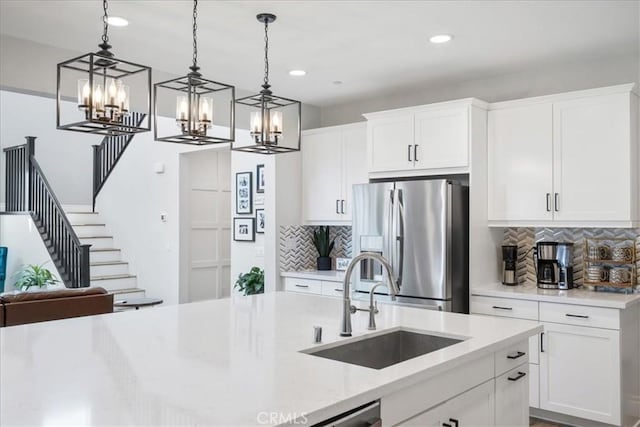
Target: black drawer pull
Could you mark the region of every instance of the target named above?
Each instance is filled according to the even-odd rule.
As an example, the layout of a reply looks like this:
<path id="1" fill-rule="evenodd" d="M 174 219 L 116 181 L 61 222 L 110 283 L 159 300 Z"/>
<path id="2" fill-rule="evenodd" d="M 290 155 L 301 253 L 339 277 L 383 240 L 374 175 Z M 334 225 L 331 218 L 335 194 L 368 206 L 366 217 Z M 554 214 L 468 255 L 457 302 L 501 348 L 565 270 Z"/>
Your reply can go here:
<path id="1" fill-rule="evenodd" d="M 451 418 L 448 420 L 454 424 L 454 427 L 458 427 L 459 423 L 460 422 L 456 419 Z"/>
<path id="2" fill-rule="evenodd" d="M 308 287 L 310 286 L 306 285 L 295 284 L 295 287 L 302 288 L 310 288 Z"/>
<path id="3" fill-rule="evenodd" d="M 510 311 L 514 309 L 511 307 L 492 306 L 493 309 L 505 310 L 509 310 Z"/>
<path id="4" fill-rule="evenodd" d="M 335 288 L 334 291 L 339 292 L 343 292 L 344 290 L 345 289 Z"/>
<path id="5" fill-rule="evenodd" d="M 508 380 L 511 381 L 517 381 L 527 375 L 526 374 L 525 372 L 518 372 L 518 375 L 514 377 L 508 377 Z"/>
<path id="6" fill-rule="evenodd" d="M 446 423 L 442 423 L 442 427 L 454 427 L 450 424 Z"/>
<path id="7" fill-rule="evenodd" d="M 590 317 L 587 315 L 581 315 L 571 314 L 567 313 L 566 316 L 569 317 L 578 318 L 587 319 Z"/>
<path id="8" fill-rule="evenodd" d="M 527 354 L 525 352 L 517 351 L 518 352 L 514 355 L 508 355 L 507 358 L 510 359 L 517 359 Z"/>

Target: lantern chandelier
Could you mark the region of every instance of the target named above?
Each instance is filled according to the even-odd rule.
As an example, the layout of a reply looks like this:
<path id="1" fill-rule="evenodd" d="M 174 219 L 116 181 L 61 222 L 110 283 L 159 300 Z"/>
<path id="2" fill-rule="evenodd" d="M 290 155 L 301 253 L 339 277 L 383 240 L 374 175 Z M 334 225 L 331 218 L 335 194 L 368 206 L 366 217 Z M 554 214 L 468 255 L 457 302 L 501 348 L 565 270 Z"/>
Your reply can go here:
<path id="1" fill-rule="evenodd" d="M 235 107 L 249 111 L 249 141 L 245 137 L 231 143 L 231 150 L 265 154 L 275 154 L 296 151 L 300 151 L 301 125 L 301 102 L 274 95 L 269 84 L 269 64 L 268 51 L 269 47 L 268 26 L 276 20 L 276 16 L 269 13 L 262 13 L 257 15 L 257 20 L 264 25 L 264 76 L 262 89 L 258 94 L 238 99 Z"/>
<path id="2" fill-rule="evenodd" d="M 100 51 L 91 53 L 57 64 L 57 129 L 113 136 L 131 134 L 150 130 L 151 96 L 151 68 L 115 58 L 109 43 L 108 28 L 108 0 L 103 0 L 103 28 L 102 41 L 99 45 Z M 62 102 L 75 97 L 77 108 L 69 109 Z M 134 115 L 134 107 L 139 110 Z M 70 95 L 75 92 L 76 96 Z"/>
<path id="3" fill-rule="evenodd" d="M 201 145 L 230 142 L 234 140 L 235 132 L 235 86 L 221 83 L 203 78 L 197 63 L 198 50 L 197 45 L 197 15 L 198 0 L 193 1 L 193 24 L 192 28 L 193 46 L 192 65 L 188 68 L 191 70 L 186 76 L 154 84 L 154 134 L 156 140 L 161 141 Z M 166 122 L 161 118 L 160 109 L 168 110 L 175 104 L 175 124 Z M 180 133 L 176 135 L 175 130 L 176 125 Z M 214 112 L 216 120 L 216 126 L 214 126 Z"/>

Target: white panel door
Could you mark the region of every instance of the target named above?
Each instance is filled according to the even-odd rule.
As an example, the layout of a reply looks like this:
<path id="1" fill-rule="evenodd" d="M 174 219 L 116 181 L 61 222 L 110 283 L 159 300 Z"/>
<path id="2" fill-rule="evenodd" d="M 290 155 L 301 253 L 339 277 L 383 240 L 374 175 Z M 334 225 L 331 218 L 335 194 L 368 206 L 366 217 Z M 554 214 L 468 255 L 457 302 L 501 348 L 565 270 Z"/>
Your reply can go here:
<path id="1" fill-rule="evenodd" d="M 316 132 L 303 135 L 302 142 L 302 165 L 303 185 L 302 189 L 303 209 L 303 215 L 305 222 L 339 221 L 343 218 L 340 213 L 342 196 L 342 140 L 341 131 L 336 130 L 321 132 Z"/>
<path id="2" fill-rule="evenodd" d="M 406 114 L 385 118 L 380 118 L 372 119 L 367 122 L 367 131 L 369 166 L 369 172 L 378 172 L 412 170 L 414 167 L 413 154 L 414 128 L 414 117 L 413 113 L 406 113 Z"/>
<path id="3" fill-rule="evenodd" d="M 529 365 L 526 363 L 496 378 L 495 393 L 495 426 L 514 427 L 520 426 L 523 427 L 529 426 Z"/>
<path id="4" fill-rule="evenodd" d="M 439 110 L 417 113 L 415 117 L 415 148 L 414 153 L 415 169 L 431 169 L 444 168 L 467 167 L 469 163 L 468 106 L 460 108 Z"/>
<path id="5" fill-rule="evenodd" d="M 341 206 L 342 220 L 352 221 L 352 185 L 357 184 L 368 183 L 368 177 L 366 161 L 366 126 L 364 123 L 360 126 L 343 130 L 342 134 L 343 146 L 343 190 L 342 192 L 343 206 Z"/>
<path id="6" fill-rule="evenodd" d="M 631 189 L 630 112 L 630 101 L 629 94 L 610 95 L 584 98 L 565 102 L 553 103 L 554 129 L 554 199 L 555 219 L 565 221 L 598 221 L 631 220 Z"/>
<path id="7" fill-rule="evenodd" d="M 549 323 L 544 323 L 544 334 L 540 356 L 540 408 L 565 414 L 616 425 L 620 425 L 620 370 L 619 331 Z"/>
<path id="8" fill-rule="evenodd" d="M 549 221 L 553 219 L 552 210 L 553 162 L 552 105 L 550 103 L 496 110 L 488 112 L 488 219 L 496 221 Z"/>
<path id="9" fill-rule="evenodd" d="M 189 231 L 187 248 L 188 252 L 187 257 L 187 298 L 188 302 L 228 297 L 230 293 L 231 280 L 230 275 L 231 210 L 230 153 L 211 151 L 188 153 L 189 193 L 189 205 L 186 211 Z"/>

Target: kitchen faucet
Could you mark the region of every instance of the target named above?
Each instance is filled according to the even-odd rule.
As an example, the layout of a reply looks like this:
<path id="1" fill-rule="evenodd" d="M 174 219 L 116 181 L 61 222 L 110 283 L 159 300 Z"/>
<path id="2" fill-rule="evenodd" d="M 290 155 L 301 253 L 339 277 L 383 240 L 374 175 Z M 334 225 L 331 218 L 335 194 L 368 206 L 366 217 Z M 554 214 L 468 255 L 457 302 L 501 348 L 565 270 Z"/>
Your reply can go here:
<path id="1" fill-rule="evenodd" d="M 369 309 L 359 309 L 351 304 L 350 291 L 350 282 L 353 270 L 358 263 L 364 259 L 368 259 L 379 262 L 386 272 L 389 291 L 393 301 L 399 292 L 399 288 L 397 283 L 393 276 L 392 268 L 386 259 L 379 254 L 372 252 L 362 252 L 354 258 L 349 265 L 345 273 L 343 289 L 343 314 L 340 336 L 352 336 L 351 314 L 357 311 L 368 311 L 370 315 L 369 322 L 369 329 L 374 330 L 376 326 L 375 323 L 375 315 L 378 311 L 377 306 L 374 302 L 374 293 L 375 289 L 384 283 L 377 283 L 370 291 L 370 304 Z"/>

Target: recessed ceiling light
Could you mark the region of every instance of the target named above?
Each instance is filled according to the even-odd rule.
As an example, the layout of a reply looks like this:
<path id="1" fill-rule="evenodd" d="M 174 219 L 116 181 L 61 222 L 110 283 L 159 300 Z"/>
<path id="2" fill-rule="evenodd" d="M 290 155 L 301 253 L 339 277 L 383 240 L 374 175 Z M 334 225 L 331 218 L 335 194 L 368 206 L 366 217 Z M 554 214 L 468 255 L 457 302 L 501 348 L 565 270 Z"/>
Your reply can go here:
<path id="1" fill-rule="evenodd" d="M 129 21 L 121 17 L 115 16 L 109 16 L 107 19 L 107 23 L 110 25 L 118 27 L 124 27 L 129 25 Z"/>
<path id="2" fill-rule="evenodd" d="M 454 36 L 446 34 L 441 34 L 439 35 L 435 35 L 430 38 L 430 42 L 435 44 L 439 44 L 448 42 L 452 40 Z"/>
<path id="3" fill-rule="evenodd" d="M 290 72 L 289 70 L 289 75 L 294 76 L 304 76 L 306 75 L 306 71 L 302 70 L 291 70 Z"/>

